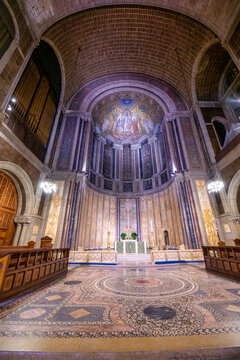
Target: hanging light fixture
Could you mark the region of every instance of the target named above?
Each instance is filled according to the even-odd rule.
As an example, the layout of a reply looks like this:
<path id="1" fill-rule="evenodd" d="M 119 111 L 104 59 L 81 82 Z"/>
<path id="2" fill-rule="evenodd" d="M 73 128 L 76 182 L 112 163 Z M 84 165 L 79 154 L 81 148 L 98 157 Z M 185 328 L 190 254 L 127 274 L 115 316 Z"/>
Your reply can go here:
<path id="1" fill-rule="evenodd" d="M 45 181 L 40 184 L 40 188 L 42 188 L 45 193 L 49 193 L 50 194 L 57 191 L 55 190 L 57 189 L 56 184 L 50 181 Z"/>
<path id="2" fill-rule="evenodd" d="M 224 186 L 224 185 L 223 181 L 219 180 L 213 180 L 209 182 L 208 181 L 207 188 L 207 189 L 209 193 L 213 193 L 220 192 L 221 190 Z"/>

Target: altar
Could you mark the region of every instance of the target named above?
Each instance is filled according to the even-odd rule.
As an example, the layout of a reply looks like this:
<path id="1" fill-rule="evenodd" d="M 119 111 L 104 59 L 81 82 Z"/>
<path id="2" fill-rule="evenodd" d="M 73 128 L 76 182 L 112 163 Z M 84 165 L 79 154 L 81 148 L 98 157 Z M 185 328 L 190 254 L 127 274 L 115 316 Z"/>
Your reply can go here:
<path id="1" fill-rule="evenodd" d="M 115 242 L 115 251 L 122 254 L 131 253 L 136 253 L 134 254 L 142 253 L 146 253 L 147 251 L 146 241 L 128 240 L 125 240 L 121 241 Z"/>

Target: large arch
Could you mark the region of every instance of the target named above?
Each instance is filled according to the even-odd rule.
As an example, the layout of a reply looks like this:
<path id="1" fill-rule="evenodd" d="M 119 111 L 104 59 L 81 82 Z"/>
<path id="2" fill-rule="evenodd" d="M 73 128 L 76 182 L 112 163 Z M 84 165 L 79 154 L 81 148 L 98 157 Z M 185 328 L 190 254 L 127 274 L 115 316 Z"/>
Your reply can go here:
<path id="1" fill-rule="evenodd" d="M 238 170 L 238 171 L 233 177 L 229 186 L 228 193 L 229 207 L 232 215 L 234 216 L 240 213 L 239 212 L 237 205 L 237 197 L 238 189 L 240 185 L 240 170 Z"/>
<path id="2" fill-rule="evenodd" d="M 167 9 L 189 16 L 195 19 L 208 27 L 220 37 L 223 37 L 226 33 L 226 23 L 230 29 L 232 27 L 231 14 L 235 13 L 237 19 L 240 9 L 240 5 L 238 0 L 232 0 L 230 3 L 223 0 L 209 0 L 208 4 L 196 2 L 188 0 L 184 2 L 177 0 L 168 1 L 164 2 L 160 0 L 155 1 L 137 0 L 139 1 L 129 0 L 128 4 L 135 4 L 151 6 Z M 28 16 L 28 20 L 30 20 L 36 33 L 40 36 L 44 31 L 55 23 L 63 18 L 78 12 L 96 7 L 101 7 L 106 5 L 105 0 L 88 1 L 79 3 L 74 0 L 70 0 L 67 2 L 64 0 L 60 0 L 56 2 L 50 0 L 46 3 L 42 4 L 41 2 L 35 3 L 34 12 L 28 2 L 22 2 L 21 7 Z M 115 5 L 123 3 L 121 0 L 113 0 L 110 4 Z M 213 8 L 215 13 L 221 12 L 221 16 L 213 16 L 213 12 Z"/>
<path id="3" fill-rule="evenodd" d="M 123 73 L 113 74 L 98 78 L 88 83 L 79 90 L 73 95 L 66 108 L 70 110 L 85 112 L 89 112 L 100 97 L 104 97 L 110 92 L 118 91 L 119 88 L 129 88 L 134 87 L 143 92 L 150 95 L 160 102 L 167 112 L 174 111 L 188 111 L 188 107 L 182 95 L 173 87 L 167 83 L 156 78 L 144 75 L 145 74 Z"/>
<path id="4" fill-rule="evenodd" d="M 34 191 L 33 185 L 27 173 L 19 166 L 11 162 L 5 161 L 0 161 L 0 170 L 6 173 L 13 181 L 16 186 L 18 194 L 20 200 L 17 213 L 19 216 L 24 210 L 24 214 L 28 215 L 32 215 L 34 210 L 34 204 L 35 200 Z"/>
<path id="5" fill-rule="evenodd" d="M 193 92 L 196 97 L 196 100 L 201 101 L 218 101 L 219 85 L 220 79 L 222 74 L 224 70 L 231 58 L 227 50 L 223 48 L 221 43 L 218 41 L 212 41 L 204 47 L 196 59 L 194 66 L 193 74 L 194 78 L 193 81 L 194 87 Z"/>

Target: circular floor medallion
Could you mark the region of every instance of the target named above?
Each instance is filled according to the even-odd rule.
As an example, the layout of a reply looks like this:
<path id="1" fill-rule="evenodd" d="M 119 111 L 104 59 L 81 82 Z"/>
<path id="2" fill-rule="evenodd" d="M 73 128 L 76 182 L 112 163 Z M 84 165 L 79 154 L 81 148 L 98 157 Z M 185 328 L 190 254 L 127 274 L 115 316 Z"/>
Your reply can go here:
<path id="1" fill-rule="evenodd" d="M 140 286 L 151 286 L 156 285 L 160 282 L 158 280 L 150 279 L 139 279 L 135 278 L 137 279 L 127 279 L 127 281 L 125 281 L 125 284 Z"/>
<path id="2" fill-rule="evenodd" d="M 186 295 L 195 292 L 198 288 L 197 284 L 194 282 L 185 278 L 182 278 L 168 275 L 164 275 L 159 272 L 154 273 L 150 272 L 145 274 L 145 276 L 134 274 L 134 277 L 124 274 L 112 276 L 103 277 L 102 279 L 98 279 L 95 283 L 95 286 L 99 292 L 100 291 L 104 293 L 122 296 L 147 297 L 172 297 Z"/>

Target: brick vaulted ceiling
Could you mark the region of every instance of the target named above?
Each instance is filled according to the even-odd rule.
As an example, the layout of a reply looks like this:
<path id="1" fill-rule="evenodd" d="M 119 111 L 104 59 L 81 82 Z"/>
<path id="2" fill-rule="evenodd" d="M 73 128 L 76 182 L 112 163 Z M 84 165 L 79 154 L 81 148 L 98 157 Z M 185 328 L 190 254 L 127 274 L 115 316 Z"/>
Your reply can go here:
<path id="1" fill-rule="evenodd" d="M 128 5 L 124 6 L 118 6 L 104 7 L 87 10 L 77 13 L 62 19 L 49 28 L 43 36 L 48 39 L 56 46 L 63 60 L 66 81 L 65 98 L 65 105 L 77 90 L 88 82 L 105 75 L 117 73 L 140 73 L 152 76 L 165 81 L 173 86 L 188 100 L 191 85 L 192 69 L 195 60 L 203 45 L 217 37 L 215 34 L 205 26 L 192 18 L 175 12 L 163 9 L 140 6 Z"/>
<path id="2" fill-rule="evenodd" d="M 123 0 L 42 0 L 17 0 L 24 13 L 26 14 L 33 30 L 38 37 L 42 35 L 42 33 L 54 23 L 63 18 L 74 13 L 91 8 L 121 4 L 133 4 L 154 6 L 171 10 L 187 15 L 201 22 L 207 26 L 217 34 L 222 39 L 231 27 L 234 16 L 238 16 L 240 9 L 239 0 Z"/>

